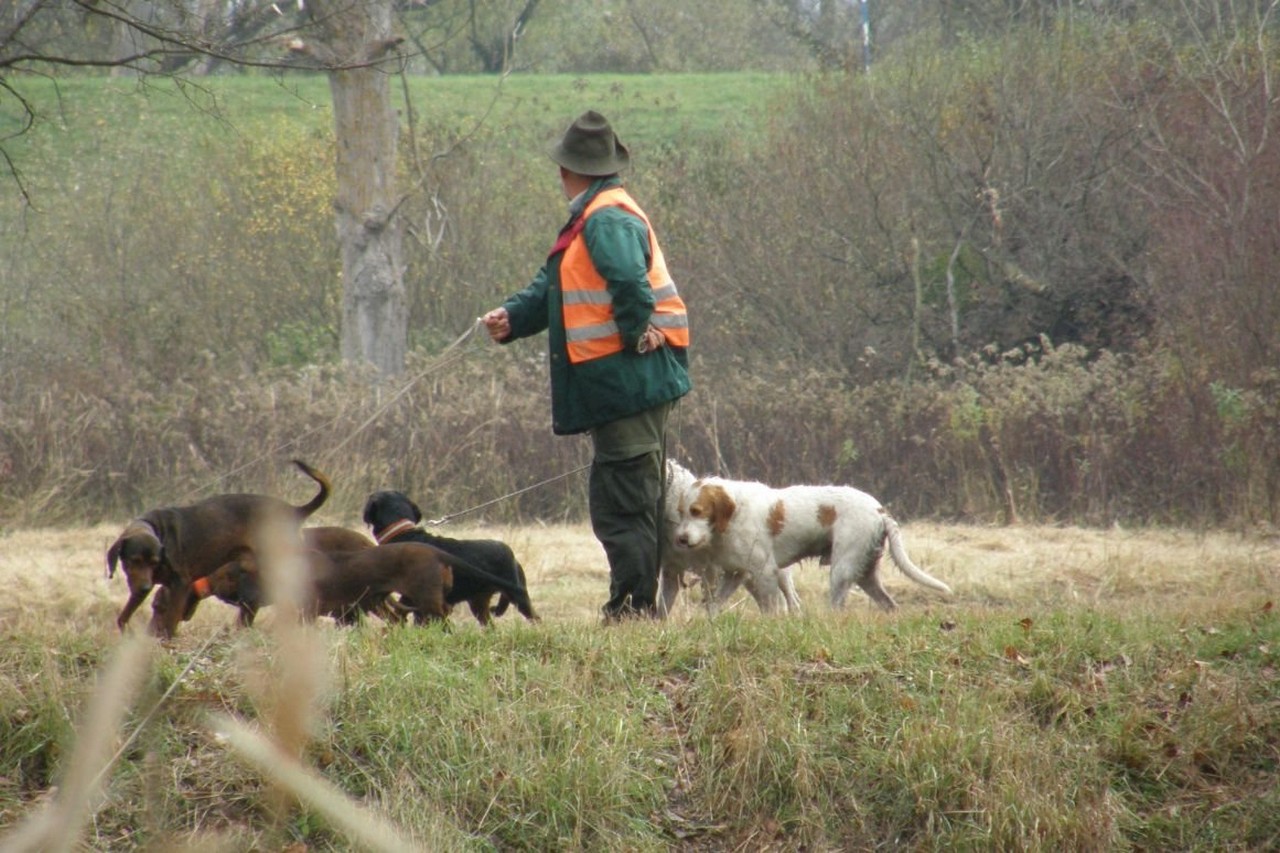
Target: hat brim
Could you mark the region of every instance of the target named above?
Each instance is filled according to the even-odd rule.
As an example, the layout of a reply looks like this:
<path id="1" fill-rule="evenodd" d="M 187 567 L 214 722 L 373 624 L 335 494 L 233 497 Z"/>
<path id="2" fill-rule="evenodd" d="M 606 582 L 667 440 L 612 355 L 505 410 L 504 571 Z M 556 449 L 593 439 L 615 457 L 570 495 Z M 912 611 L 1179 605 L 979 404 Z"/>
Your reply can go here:
<path id="1" fill-rule="evenodd" d="M 605 158 L 585 158 L 574 152 L 566 150 L 562 140 L 556 142 L 549 150 L 548 154 L 553 161 L 562 167 L 577 174 L 592 177 L 599 177 L 619 173 L 628 168 L 630 161 L 628 149 L 615 137 L 615 151 L 613 155 Z"/>

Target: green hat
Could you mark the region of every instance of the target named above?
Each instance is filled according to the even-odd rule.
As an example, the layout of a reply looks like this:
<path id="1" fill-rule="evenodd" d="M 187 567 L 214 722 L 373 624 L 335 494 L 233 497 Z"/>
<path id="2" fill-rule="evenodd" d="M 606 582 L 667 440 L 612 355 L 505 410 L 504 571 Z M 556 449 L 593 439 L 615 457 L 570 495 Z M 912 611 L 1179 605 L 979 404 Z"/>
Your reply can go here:
<path id="1" fill-rule="evenodd" d="M 588 110 L 576 119 L 565 132 L 561 139 L 552 146 L 549 152 L 551 159 L 561 166 L 577 174 L 593 177 L 610 175 L 623 171 L 629 164 L 629 153 L 603 116 L 592 110 Z"/>

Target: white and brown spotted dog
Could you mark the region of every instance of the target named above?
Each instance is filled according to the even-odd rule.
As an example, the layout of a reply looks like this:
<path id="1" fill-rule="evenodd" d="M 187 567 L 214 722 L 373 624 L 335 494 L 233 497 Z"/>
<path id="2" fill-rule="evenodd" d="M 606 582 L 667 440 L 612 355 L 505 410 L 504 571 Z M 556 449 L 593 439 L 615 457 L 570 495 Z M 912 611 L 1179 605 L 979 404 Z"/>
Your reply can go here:
<path id="1" fill-rule="evenodd" d="M 670 615 L 680 592 L 686 585 L 686 573 L 696 575 L 705 593 L 704 601 L 710 610 L 713 604 L 711 594 L 720 580 L 706 548 L 695 550 L 678 546 L 674 538 L 680 522 L 679 502 L 682 496 L 697 479 L 693 472 L 669 458 L 666 462 L 661 552 L 659 614 L 664 618 Z"/>
<path id="2" fill-rule="evenodd" d="M 798 612 L 800 605 L 788 567 L 809 556 L 831 565 L 829 601 L 833 608 L 841 607 L 855 582 L 876 604 L 889 611 L 897 606 L 880 582 L 877 569 L 886 544 L 896 565 L 910 580 L 948 594 L 951 588 L 917 567 L 908 556 L 897 524 L 875 497 L 854 488 L 842 486 L 794 486 L 778 489 L 761 483 L 702 477 L 691 482 L 675 496 L 677 521 L 671 538 L 676 549 L 701 554 L 701 566 L 710 566 L 718 577 L 713 606 L 723 604 L 739 585 L 745 585 L 763 611 L 770 612 L 783 608 Z"/>
<path id="3" fill-rule="evenodd" d="M 664 500 L 663 535 L 659 612 L 664 618 L 670 614 L 681 589 L 690 585 L 688 576 L 692 574 L 702 589 L 703 601 L 709 615 L 714 615 L 739 586 L 745 585 L 763 612 L 778 608 L 799 610 L 799 600 L 794 590 L 789 566 L 778 569 L 779 588 L 760 587 L 750 578 L 732 570 L 724 572 L 716 561 L 714 548 L 690 548 L 676 541 L 681 522 L 682 501 L 699 478 L 685 467 L 671 460 L 667 460 Z"/>

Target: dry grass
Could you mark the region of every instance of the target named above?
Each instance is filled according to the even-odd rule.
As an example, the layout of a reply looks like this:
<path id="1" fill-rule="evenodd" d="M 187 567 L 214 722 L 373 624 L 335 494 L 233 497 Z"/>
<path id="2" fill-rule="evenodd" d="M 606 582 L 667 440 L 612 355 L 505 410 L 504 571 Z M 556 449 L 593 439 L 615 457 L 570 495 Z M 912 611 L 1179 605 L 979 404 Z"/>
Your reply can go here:
<path id="1" fill-rule="evenodd" d="M 1025 604 L 1096 605 L 1115 599 L 1133 599 L 1138 607 L 1172 596 L 1211 597 L 1280 590 L 1280 536 L 1174 530 L 1103 530 L 1063 527 L 978 527 L 917 523 L 904 526 L 907 548 L 917 563 L 950 585 L 957 594 L 946 606 L 995 606 Z M 105 580 L 105 550 L 119 533 L 119 525 L 101 525 L 83 529 L 38 529 L 14 531 L 0 539 L 0 582 L 8 593 L 0 601 L 0 623 L 18 625 L 25 621 L 67 620 L 83 630 L 87 624 L 108 627 L 112 620 L 88 617 L 116 611 L 126 596 L 123 577 Z M 453 525 L 435 530 L 447 536 L 499 538 L 511 544 L 526 569 L 536 609 L 548 621 L 594 621 L 607 594 L 608 578 L 603 552 L 586 525 L 505 526 Z M 902 605 L 943 605 L 938 597 L 906 580 L 887 558 L 881 574 L 888 589 Z M 825 571 L 809 560 L 796 571 L 797 586 L 808 609 L 821 611 L 826 597 Z M 186 633 L 196 634 L 233 620 L 233 611 L 215 602 L 202 607 Z M 741 592 L 732 606 L 752 612 L 755 605 Z M 317 523 L 357 525 L 346 519 L 316 519 Z M 145 606 L 134 618 L 143 624 L 148 612 Z M 855 597 L 852 608 L 863 606 Z"/>
<path id="2" fill-rule="evenodd" d="M 1047 605 L 1098 605 L 1114 599 L 1132 600 L 1139 609 L 1172 596 L 1229 596 L 1245 592 L 1275 591 L 1280 577 L 1280 536 L 1271 534 L 1254 536 L 1220 531 L 1200 533 L 1182 530 L 1139 530 L 1038 527 L 990 528 L 917 524 L 906 529 L 914 558 L 958 591 L 960 601 L 995 604 L 1032 602 Z"/>

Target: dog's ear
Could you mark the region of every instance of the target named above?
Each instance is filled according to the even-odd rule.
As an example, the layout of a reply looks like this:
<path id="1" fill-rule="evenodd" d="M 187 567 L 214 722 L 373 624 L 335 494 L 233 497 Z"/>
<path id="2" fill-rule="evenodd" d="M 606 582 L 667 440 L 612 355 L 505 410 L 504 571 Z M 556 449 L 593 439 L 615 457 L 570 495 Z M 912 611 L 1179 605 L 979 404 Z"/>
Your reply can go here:
<path id="1" fill-rule="evenodd" d="M 237 579 L 237 597 L 240 603 L 256 608 L 260 607 L 262 600 L 260 579 L 257 572 L 240 566 L 236 569 Z"/>
<path id="2" fill-rule="evenodd" d="M 373 517 L 376 503 L 381 494 L 380 492 L 375 492 L 368 497 L 363 509 L 362 519 L 365 524 L 372 525 L 376 522 Z"/>
<path id="3" fill-rule="evenodd" d="M 172 508 L 163 508 L 150 511 L 140 519 L 150 527 L 157 546 L 157 565 L 162 568 L 172 567 L 175 562 L 181 564 L 184 560 L 182 545 L 183 540 L 180 534 L 182 527 L 177 511 Z M 170 559 L 169 543 L 174 543 L 175 559 Z"/>
<path id="4" fill-rule="evenodd" d="M 726 490 L 718 485 L 709 485 L 704 488 L 710 497 L 712 510 L 711 515 L 712 527 L 716 533 L 722 535 L 726 533 L 731 519 L 736 511 L 736 504 Z"/>
<path id="5" fill-rule="evenodd" d="M 256 570 L 237 562 L 219 568 L 210 577 L 216 580 L 214 594 L 230 605 L 245 606 L 251 607 L 255 610 L 262 606 L 262 579 Z"/>
<path id="6" fill-rule="evenodd" d="M 423 515 L 417 504 L 413 501 L 406 498 L 406 500 L 412 512 L 411 520 L 417 523 L 422 522 Z"/>
<path id="7" fill-rule="evenodd" d="M 107 573 L 106 577 L 110 579 L 113 577 L 118 565 L 120 552 L 124 542 L 124 537 L 122 534 L 109 548 L 106 555 L 107 565 Z"/>

